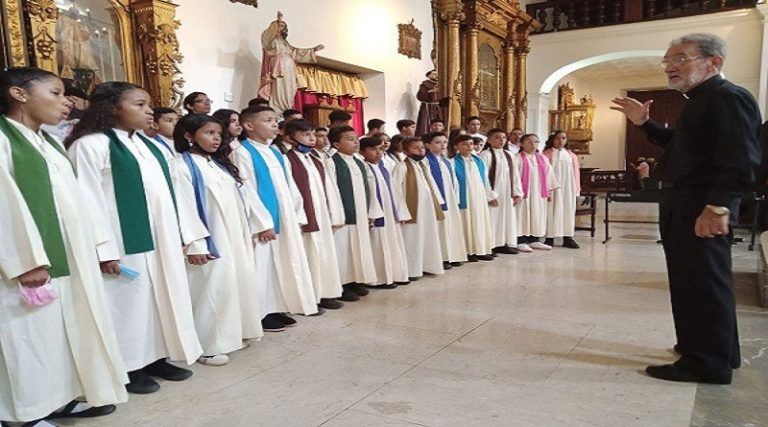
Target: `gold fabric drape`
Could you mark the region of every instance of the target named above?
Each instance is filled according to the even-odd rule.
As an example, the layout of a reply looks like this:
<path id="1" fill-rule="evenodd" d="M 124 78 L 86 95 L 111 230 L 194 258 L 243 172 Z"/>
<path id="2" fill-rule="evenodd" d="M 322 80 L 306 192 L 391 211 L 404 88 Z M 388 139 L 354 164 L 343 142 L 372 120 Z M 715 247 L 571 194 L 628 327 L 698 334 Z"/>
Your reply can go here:
<path id="1" fill-rule="evenodd" d="M 309 92 L 327 94 L 335 97 L 348 95 L 354 98 L 369 98 L 368 92 L 364 82 L 360 77 L 350 74 L 321 68 L 315 65 L 297 64 L 297 74 L 298 88 L 303 89 Z"/>

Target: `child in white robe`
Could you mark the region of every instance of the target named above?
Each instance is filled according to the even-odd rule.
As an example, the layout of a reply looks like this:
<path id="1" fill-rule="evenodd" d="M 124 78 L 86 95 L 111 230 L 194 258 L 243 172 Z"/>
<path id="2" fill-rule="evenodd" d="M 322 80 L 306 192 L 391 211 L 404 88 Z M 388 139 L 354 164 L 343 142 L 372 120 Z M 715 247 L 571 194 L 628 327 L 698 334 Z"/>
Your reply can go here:
<path id="1" fill-rule="evenodd" d="M 515 254 L 519 252 L 516 247 L 518 237 L 516 211 L 515 207 L 520 201 L 522 194 L 519 171 L 514 168 L 513 154 L 506 151 L 506 133 L 500 129 L 491 129 L 488 133 L 487 143 L 484 149 L 479 155 L 486 163 L 488 170 L 489 181 L 494 192 L 498 194 L 498 205 L 490 207 L 491 220 L 494 239 L 493 253 Z"/>
<path id="2" fill-rule="evenodd" d="M 90 216 L 91 211 L 82 207 L 82 191 L 76 179 L 75 171 L 60 143 L 41 129 L 42 124 L 54 125 L 66 116 L 71 104 L 64 95 L 64 83 L 52 73 L 37 68 L 9 68 L 0 73 L 0 165 L 0 234 L 4 238 L 0 250 L 0 405 L 0 421 L 39 426 L 52 425 L 40 419 L 48 418 L 108 415 L 115 410 L 114 404 L 128 401 L 124 385 L 128 380 L 115 335 L 96 255 L 96 246 L 107 238 L 104 223 Z M 89 407 L 77 400 L 86 400 L 96 407 Z"/>
<path id="3" fill-rule="evenodd" d="M 444 273 L 438 221 L 444 220 L 445 215 L 440 206 L 444 202 L 437 189 L 425 160 L 426 150 L 420 138 L 414 137 L 409 137 L 402 140 L 402 151 L 407 157 L 396 165 L 393 174 L 393 185 L 398 197 L 405 201 L 406 208 L 411 218 L 402 226 L 402 232 L 405 243 L 409 273 L 409 280 L 413 281 L 419 279 L 424 273 L 436 275 Z"/>
<path id="4" fill-rule="evenodd" d="M 384 144 L 381 138 L 373 137 L 365 137 L 360 140 L 360 152 L 366 161 L 367 177 L 371 191 L 376 195 L 370 198 L 370 211 L 381 211 L 384 216 L 375 220 L 370 230 L 372 249 L 377 278 L 373 286 L 380 289 L 391 289 L 401 285 L 409 285 L 408 274 L 408 266 L 404 242 L 401 231 L 401 224 L 411 218 L 404 208 L 404 202 L 395 198 L 395 194 L 392 190 L 392 181 L 389 172 L 383 164 L 381 159 L 384 155 Z"/>
<path id="5" fill-rule="evenodd" d="M 233 150 L 231 156 L 243 179 L 247 204 L 251 210 L 251 231 L 256 234 L 254 254 L 263 317 L 262 326 L 265 332 L 278 332 L 296 324 L 296 320 L 282 313 L 288 312 L 309 315 L 319 313 L 311 275 L 300 226 L 307 223 L 303 205 L 303 200 L 293 180 L 288 160 L 274 148 L 269 146 L 269 140 L 277 135 L 277 114 L 270 107 L 251 107 L 242 111 L 240 117 L 246 138 L 230 143 Z"/>
<path id="6" fill-rule="evenodd" d="M 459 266 L 467 260 L 467 252 L 463 232 L 459 232 L 462 228 L 461 215 L 458 205 L 458 184 L 452 164 L 446 157 L 448 140 L 447 136 L 440 132 L 429 132 L 421 137 L 428 150 L 426 157 L 432 177 L 444 201 L 441 207 L 445 215 L 445 220 L 437 222 L 439 227 L 444 270 L 448 270 L 454 266 Z"/>
<path id="7" fill-rule="evenodd" d="M 127 82 L 108 82 L 95 87 L 89 108 L 68 139 L 69 154 L 77 169 L 85 200 L 93 201 L 89 209 L 109 225 L 110 239 L 97 247 L 115 328 L 129 375 L 128 392 L 143 394 L 157 391 L 161 387 L 151 376 L 180 382 L 190 377 L 193 372 L 166 363 L 166 358 L 191 364 L 203 353 L 195 328 L 184 257 L 183 247 L 208 235 L 203 225 L 187 207 L 195 205 L 184 202 L 185 195 L 174 187 L 171 169 L 160 149 L 137 132 L 152 124 L 149 94 L 143 89 Z M 134 279 L 119 274 L 124 268 L 139 274 Z"/>
<path id="8" fill-rule="evenodd" d="M 493 244 L 493 235 L 489 207 L 496 207 L 498 195 L 491 190 L 487 174 L 487 164 L 473 152 L 473 138 L 468 135 L 458 135 L 454 140 L 450 150 L 454 154 L 453 162 L 459 189 L 459 207 L 462 217 L 462 222 L 469 262 L 476 262 L 480 260 L 487 261 L 493 260 L 492 252 Z"/>
<path id="9" fill-rule="evenodd" d="M 189 114 L 180 121 L 175 130 L 175 146 L 182 156 L 177 160 L 182 184 L 188 186 L 195 195 L 197 203 L 197 215 L 211 233 L 197 252 L 208 252 L 203 255 L 189 255 L 187 269 L 194 312 L 196 329 L 203 348 L 203 354 L 198 360 L 202 365 L 221 366 L 230 362 L 227 354 L 245 348 L 244 341 L 259 338 L 263 335 L 258 297 L 256 290 L 256 275 L 253 259 L 252 235 L 249 228 L 248 213 L 241 191 L 242 181 L 236 168 L 228 157 L 231 149 L 225 140 L 223 127 L 220 121 L 213 117 L 201 114 Z"/>
<path id="10" fill-rule="evenodd" d="M 303 200 L 303 205 L 308 223 L 302 226 L 302 235 L 308 260 L 318 306 L 325 309 L 340 309 L 344 304 L 336 299 L 342 296 L 342 289 L 334 237 L 334 228 L 344 225 L 344 215 L 340 200 L 332 192 L 329 198 L 328 191 L 333 192 L 335 184 L 322 161 L 311 154 L 316 142 L 314 124 L 304 120 L 292 120 L 285 127 L 284 140 L 289 148 L 286 156 L 290 163 L 294 180 Z"/>
<path id="11" fill-rule="evenodd" d="M 526 134 L 521 139 L 521 150 L 515 157 L 515 168 L 520 170 L 523 198 L 517 206 L 518 230 L 519 235 L 518 242 L 518 250 L 522 252 L 530 252 L 535 249 L 540 250 L 551 250 L 552 247 L 539 241 L 546 234 L 547 216 L 547 203 L 551 196 L 553 190 L 559 187 L 548 160 L 543 154 L 537 152 L 537 147 L 539 143 L 538 137 L 534 134 Z"/>
<path id="12" fill-rule="evenodd" d="M 580 193 L 580 177 L 578 156 L 567 148 L 567 134 L 563 131 L 557 130 L 550 135 L 545 145 L 544 155 L 549 159 L 555 178 L 561 186 L 553 191 L 551 199 L 548 203 L 547 228 L 545 243 L 550 246 L 554 246 L 554 238 L 563 237 L 563 247 L 574 249 L 580 248 L 573 238 L 575 231 L 575 223 L 576 203 Z"/>
<path id="13" fill-rule="evenodd" d="M 343 287 L 342 301 L 355 301 L 370 292 L 363 286 L 377 281 L 371 246 L 369 227 L 375 219 L 383 217 L 382 211 L 369 211 L 370 197 L 375 197 L 368 185 L 367 172 L 363 161 L 358 158 L 359 144 L 355 130 L 349 126 L 338 126 L 329 131 L 329 141 L 337 151 L 328 163 L 328 168 L 334 178 L 341 198 L 345 216 L 345 223 L 334 235 L 336 245 L 340 276 Z"/>

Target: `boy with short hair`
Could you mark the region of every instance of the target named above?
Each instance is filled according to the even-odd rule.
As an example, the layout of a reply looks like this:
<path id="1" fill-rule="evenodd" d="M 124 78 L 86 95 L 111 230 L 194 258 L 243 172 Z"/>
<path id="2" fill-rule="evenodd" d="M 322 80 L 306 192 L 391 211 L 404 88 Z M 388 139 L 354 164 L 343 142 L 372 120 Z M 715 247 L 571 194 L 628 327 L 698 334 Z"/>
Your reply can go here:
<path id="1" fill-rule="evenodd" d="M 353 118 L 350 114 L 345 111 L 339 110 L 333 110 L 329 115 L 330 124 L 328 129 L 340 126 L 349 126 L 349 121 Z"/>
<path id="2" fill-rule="evenodd" d="M 173 133 L 176 125 L 178 123 L 179 117 L 176 111 L 170 108 L 164 107 L 153 108 L 153 124 L 145 133 L 156 142 L 161 151 L 171 154 L 171 158 L 180 156 L 174 147 Z"/>
<path id="3" fill-rule="evenodd" d="M 337 151 L 332 147 L 328 141 L 328 129 L 324 127 L 317 127 L 314 132 L 316 141 L 312 153 L 314 155 L 319 159 L 325 162 L 330 159 L 333 154 Z"/>
<path id="4" fill-rule="evenodd" d="M 328 137 L 330 142 L 337 150 L 328 164 L 337 185 L 341 198 L 345 216 L 345 223 L 334 235 L 336 245 L 340 276 L 343 287 L 342 301 L 356 301 L 361 296 L 368 295 L 368 290 L 362 285 L 376 282 L 376 273 L 371 246 L 369 228 L 373 221 L 382 217 L 383 213 L 379 210 L 369 210 L 371 191 L 368 185 L 367 173 L 364 163 L 355 156 L 359 150 L 359 143 L 355 130 L 349 126 L 341 126 L 330 129 Z"/>
<path id="5" fill-rule="evenodd" d="M 445 131 L 445 124 L 443 120 L 438 118 L 439 119 L 434 119 L 430 124 L 429 132 L 433 132 L 444 133 Z"/>
<path id="6" fill-rule="evenodd" d="M 466 131 L 468 135 L 482 139 L 484 143 L 487 139 L 486 135 L 482 134 L 480 131 L 482 124 L 482 119 L 478 116 L 471 116 L 466 119 Z"/>
<path id="7" fill-rule="evenodd" d="M 369 120 L 367 124 L 368 132 L 365 136 L 372 137 L 379 133 L 384 133 L 384 128 L 385 122 L 380 119 L 375 118 L 370 120 Z"/>
<path id="8" fill-rule="evenodd" d="M 411 137 L 415 136 L 416 130 L 416 124 L 413 120 L 405 119 L 397 121 L 396 126 L 400 135 L 404 137 Z"/>

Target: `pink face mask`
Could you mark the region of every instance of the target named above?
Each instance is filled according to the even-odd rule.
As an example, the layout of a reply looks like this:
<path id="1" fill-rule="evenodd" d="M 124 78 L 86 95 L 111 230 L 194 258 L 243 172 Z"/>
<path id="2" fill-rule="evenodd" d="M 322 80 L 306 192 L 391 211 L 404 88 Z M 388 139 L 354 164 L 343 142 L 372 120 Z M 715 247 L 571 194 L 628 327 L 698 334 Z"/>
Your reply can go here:
<path id="1" fill-rule="evenodd" d="M 56 292 L 52 287 L 50 281 L 42 286 L 34 288 L 29 287 L 25 287 L 19 284 L 19 291 L 25 303 L 29 305 L 29 306 L 38 307 L 44 306 L 49 304 L 59 297 Z"/>

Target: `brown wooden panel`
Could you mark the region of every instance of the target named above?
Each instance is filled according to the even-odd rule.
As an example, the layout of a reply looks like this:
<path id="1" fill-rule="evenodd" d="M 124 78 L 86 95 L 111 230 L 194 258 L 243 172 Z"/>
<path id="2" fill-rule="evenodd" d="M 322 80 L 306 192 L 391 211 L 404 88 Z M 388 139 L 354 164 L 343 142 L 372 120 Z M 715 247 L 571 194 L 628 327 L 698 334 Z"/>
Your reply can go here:
<path id="1" fill-rule="evenodd" d="M 654 101 L 651 107 L 651 118 L 661 124 L 667 125 L 669 127 L 674 127 L 685 104 L 685 99 L 678 91 L 672 90 L 654 90 L 650 91 L 632 91 L 628 92 L 628 96 L 636 99 L 642 102 L 652 99 Z M 652 157 L 658 160 L 663 152 L 660 148 L 648 141 L 644 132 L 627 120 L 625 165 L 628 169 L 630 163 L 635 163 L 638 157 Z"/>

